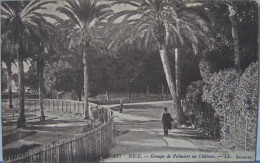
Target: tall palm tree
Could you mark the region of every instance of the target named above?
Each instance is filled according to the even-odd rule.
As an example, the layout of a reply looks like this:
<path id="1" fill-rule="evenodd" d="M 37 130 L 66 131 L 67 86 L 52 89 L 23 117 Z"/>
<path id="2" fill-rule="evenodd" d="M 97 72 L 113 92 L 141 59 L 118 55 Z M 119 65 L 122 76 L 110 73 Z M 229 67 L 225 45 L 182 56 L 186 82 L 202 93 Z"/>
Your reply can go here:
<path id="1" fill-rule="evenodd" d="M 121 1 L 111 0 L 113 5 L 126 4 L 132 7 L 128 10 L 120 11 L 110 18 L 110 22 L 119 21 L 118 18 L 123 19 L 117 26 L 117 32 L 114 36 L 109 48 L 113 50 L 123 45 L 125 39 L 131 42 L 136 38 L 143 37 L 144 45 L 148 45 L 148 41 L 155 41 L 150 43 L 157 45 L 163 66 L 164 71 L 170 92 L 172 96 L 174 108 L 177 110 L 177 118 L 179 122 L 184 122 L 184 116 L 183 111 L 180 105 L 180 99 L 177 98 L 176 89 L 173 78 L 167 51 L 176 48 L 185 43 L 187 45 L 191 44 L 195 54 L 198 54 L 198 47 L 200 40 L 208 40 L 207 34 L 208 32 L 207 22 L 193 9 L 195 7 L 189 3 L 180 1 L 164 0 L 129 0 L 131 1 L 123 0 Z M 126 35 L 126 30 L 130 34 Z"/>
<path id="2" fill-rule="evenodd" d="M 216 11 L 220 9 L 223 15 L 221 16 L 225 16 L 229 19 L 230 23 L 231 40 L 230 41 L 233 46 L 233 52 L 235 68 L 236 68 L 239 72 L 241 68 L 240 63 L 239 43 L 239 41 L 238 26 L 239 22 L 237 6 L 236 5 L 243 3 L 245 2 L 235 1 L 216 1 L 214 2 L 202 4 L 204 5 L 204 7 L 208 8 L 214 19 L 218 19 L 219 15 L 220 16 Z M 220 35 L 219 29 L 217 28 L 215 28 L 217 34 Z M 223 40 L 224 38 L 227 42 L 229 40 L 227 39 L 226 38 L 226 34 L 224 37 L 222 34 Z M 217 45 L 219 42 L 218 40 Z"/>
<path id="3" fill-rule="evenodd" d="M 33 46 L 32 47 L 32 51 L 30 51 L 32 58 L 36 63 L 36 67 L 38 84 L 38 90 L 40 105 L 40 121 L 44 121 L 45 119 L 43 104 L 44 93 L 44 70 L 46 62 L 47 59 L 51 58 L 51 54 L 53 54 L 58 51 L 56 39 L 57 38 L 55 25 L 53 24 L 46 23 L 42 28 L 44 28 L 46 34 L 44 40 L 41 40 L 37 42 L 35 41 Z M 53 17 L 55 16 L 52 17 L 60 21 L 61 20 L 57 17 Z"/>
<path id="4" fill-rule="evenodd" d="M 228 3 L 230 2 L 225 2 L 226 6 L 227 5 L 229 13 L 229 17 L 231 22 L 231 29 L 233 41 L 234 56 L 234 60 L 235 66 L 238 71 L 240 71 L 241 68 L 240 63 L 239 45 L 239 41 L 237 25 L 238 24 L 237 11 L 235 7 L 235 6 L 232 5 L 232 2 Z"/>
<path id="5" fill-rule="evenodd" d="M 14 48 L 15 54 L 17 56 L 18 66 L 19 95 L 19 110 L 20 110 L 18 119 L 17 123 L 17 127 L 25 127 L 26 125 L 24 102 L 25 95 L 24 82 L 24 67 L 23 62 L 25 58 L 29 57 L 28 50 L 30 46 L 33 42 L 37 41 L 38 42 L 42 42 L 46 41 L 46 36 L 47 34 L 45 30 L 44 26 L 49 23 L 45 18 L 49 17 L 53 19 L 53 15 L 46 14 L 42 11 L 46 9 L 46 5 L 54 2 L 49 0 L 43 1 L 31 0 L 33 1 L 19 1 L 1 2 L 1 19 L 4 23 L 4 31 L 2 31 L 2 39 L 9 39 L 12 44 L 12 48 Z"/>
<path id="6" fill-rule="evenodd" d="M 8 93 L 9 105 L 9 109 L 11 109 L 13 108 L 12 99 L 12 70 L 11 68 L 14 62 L 15 62 L 16 56 L 15 57 L 14 52 L 10 51 L 12 50 L 11 44 L 8 39 L 3 40 L 2 38 L 1 45 L 1 55 L 2 63 L 3 61 L 6 65 L 7 69 L 7 85 Z"/>
<path id="7" fill-rule="evenodd" d="M 82 51 L 83 62 L 84 68 L 84 110 L 85 118 L 87 119 L 89 118 L 88 95 L 88 83 L 89 77 L 88 72 L 89 66 L 88 68 L 89 62 L 88 64 L 89 50 L 90 46 L 95 46 L 95 42 L 97 37 L 97 31 L 100 27 L 102 25 L 102 21 L 113 12 L 108 4 L 104 3 L 101 3 L 96 0 L 68 0 L 63 7 L 56 8 L 58 9 L 56 10 L 66 15 L 71 19 L 67 21 L 73 21 L 74 25 L 72 31 L 73 35 L 71 36 L 72 40 L 72 44 L 79 47 Z"/>

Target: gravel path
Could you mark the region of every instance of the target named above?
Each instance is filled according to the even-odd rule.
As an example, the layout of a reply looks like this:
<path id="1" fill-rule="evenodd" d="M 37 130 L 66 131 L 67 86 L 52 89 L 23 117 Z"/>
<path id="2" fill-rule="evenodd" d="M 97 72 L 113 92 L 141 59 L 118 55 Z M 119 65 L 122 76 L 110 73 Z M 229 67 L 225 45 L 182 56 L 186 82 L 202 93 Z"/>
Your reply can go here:
<path id="1" fill-rule="evenodd" d="M 161 120 L 161 116 L 163 112 L 163 108 L 166 107 L 170 108 L 172 104 L 168 101 L 164 102 L 154 102 L 130 104 L 125 105 L 123 113 L 114 112 L 114 126 L 115 132 L 114 136 L 114 141 L 110 151 L 107 157 L 100 161 L 103 162 L 111 162 L 134 161 L 148 161 L 152 159 L 151 161 L 168 161 L 158 158 L 159 160 L 152 158 L 151 154 L 160 155 L 160 153 L 165 155 L 170 154 L 174 152 L 199 151 L 206 151 L 203 148 L 195 144 L 190 139 L 198 134 L 198 131 L 189 129 L 174 129 L 169 131 L 169 136 L 167 137 L 163 136 L 163 132 Z M 134 156 L 130 154 L 141 154 Z M 140 158 L 131 158 L 134 157 L 142 157 Z M 173 115 L 173 111 L 171 111 Z"/>

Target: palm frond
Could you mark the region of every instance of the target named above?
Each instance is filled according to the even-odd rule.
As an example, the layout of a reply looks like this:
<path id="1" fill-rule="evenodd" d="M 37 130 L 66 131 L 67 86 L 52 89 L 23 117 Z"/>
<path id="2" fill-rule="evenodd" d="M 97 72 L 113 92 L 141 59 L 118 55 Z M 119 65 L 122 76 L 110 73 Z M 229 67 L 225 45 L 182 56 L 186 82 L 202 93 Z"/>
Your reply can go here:
<path id="1" fill-rule="evenodd" d="M 75 23 L 81 28 L 83 28 L 83 26 L 79 19 L 73 14 L 71 10 L 70 10 L 66 8 L 60 7 L 56 9 L 57 11 L 64 14 L 74 21 L 74 23 Z"/>
<path id="2" fill-rule="evenodd" d="M 23 10 L 20 15 L 22 19 L 23 18 L 26 17 L 28 15 L 37 10 L 44 9 L 45 9 L 44 6 L 45 5 L 49 4 L 53 4 L 57 3 L 57 1 L 49 0 L 41 1 L 35 0 L 37 1 L 30 1 L 30 2 Z"/>
<path id="3" fill-rule="evenodd" d="M 14 16 L 13 13 L 12 9 L 5 3 L 3 1 L 1 9 L 1 16 L 4 16 L 8 18 L 9 16 L 9 18 L 13 16 Z"/>
<path id="4" fill-rule="evenodd" d="M 141 1 L 139 0 L 130 0 L 132 1 L 128 0 L 119 0 L 121 1 L 115 0 L 107 0 L 111 2 L 111 6 L 123 4 L 126 5 L 128 5 L 136 7 L 140 7 L 141 3 Z"/>
<path id="5" fill-rule="evenodd" d="M 109 22 L 113 22 L 119 18 L 120 17 L 129 15 L 133 15 L 137 14 L 135 10 L 124 10 L 116 13 L 108 19 Z"/>

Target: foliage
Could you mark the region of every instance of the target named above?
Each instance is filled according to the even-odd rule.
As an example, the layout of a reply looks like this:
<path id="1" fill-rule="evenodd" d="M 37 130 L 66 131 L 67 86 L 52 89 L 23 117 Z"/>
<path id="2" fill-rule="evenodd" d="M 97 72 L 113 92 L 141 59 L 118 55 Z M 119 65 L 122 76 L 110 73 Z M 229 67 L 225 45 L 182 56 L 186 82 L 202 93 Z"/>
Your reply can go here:
<path id="1" fill-rule="evenodd" d="M 210 79 L 208 84 L 203 88 L 203 93 L 202 97 L 203 101 L 209 103 L 216 112 L 221 118 L 221 122 L 222 132 L 227 134 L 227 139 L 232 140 L 232 143 L 237 143 L 238 147 L 243 147 L 245 140 L 246 131 L 248 134 L 247 139 L 250 149 L 254 149 L 254 145 L 256 136 L 257 106 L 257 87 L 258 69 L 257 62 L 251 64 L 241 75 L 237 70 L 233 69 L 222 70 L 217 73 L 214 73 Z M 248 129 L 246 130 L 246 124 L 248 125 Z M 248 120 L 246 123 L 246 119 Z"/>
<path id="2" fill-rule="evenodd" d="M 209 51 L 205 51 L 202 55 L 208 55 L 213 56 L 218 58 L 218 62 L 218 66 L 222 67 L 221 69 L 229 68 L 234 66 L 234 57 L 233 52 L 234 44 L 232 34 L 232 17 L 230 17 L 229 5 L 231 5 L 234 10 L 235 15 L 234 16 L 235 22 L 234 27 L 238 32 L 238 41 L 240 61 L 241 69 L 243 70 L 249 66 L 253 62 L 257 61 L 257 30 L 257 21 L 258 17 L 257 13 L 257 6 L 258 6 L 256 1 L 235 1 L 229 2 L 225 1 L 216 1 L 212 2 L 211 1 L 203 3 L 201 7 L 203 6 L 209 10 L 208 14 L 211 15 L 212 21 L 214 22 L 210 29 L 214 40 L 213 48 Z"/>
<path id="3" fill-rule="evenodd" d="M 244 111 L 255 112 L 257 109 L 258 83 L 258 62 L 254 62 L 256 63 L 252 63 L 245 71 L 240 78 L 240 83 L 236 91 L 235 102 L 236 100 L 236 107 L 238 107 L 240 111 Z"/>
<path id="4" fill-rule="evenodd" d="M 9 48 L 8 52 L 11 54 L 16 54 L 19 46 L 21 55 L 24 55 L 24 58 L 29 57 L 34 54 L 31 47 L 36 42 L 43 44 L 47 43 L 50 41 L 46 33 L 52 33 L 53 29 L 52 27 L 53 25 L 44 18 L 59 19 L 52 15 L 44 13 L 43 12 L 39 13 L 40 10 L 46 10 L 46 5 L 54 2 L 47 0 L 43 2 L 39 1 L 35 1 L 13 2 L 11 1 L 2 3 L 1 18 L 2 25 L 1 29 L 2 33 L 2 39 L 8 39 L 9 41 L 6 40 L 5 42 L 11 42 L 11 44 L 7 44 L 9 45 L 4 48 Z"/>
<path id="5" fill-rule="evenodd" d="M 85 118 L 89 117 L 88 107 L 89 77 L 88 69 L 89 65 L 89 61 L 88 60 L 90 47 L 95 47 L 99 50 L 98 45 L 101 44 L 105 40 L 100 36 L 102 36 L 101 29 L 105 28 L 102 21 L 109 16 L 113 12 L 108 4 L 100 4 L 96 1 L 88 0 L 73 0 L 65 2 L 64 6 L 58 8 L 55 10 L 71 18 L 67 21 L 72 22 L 74 25 L 71 30 L 72 35 L 68 36 L 71 38 L 71 45 L 81 50 L 76 51 L 82 53 L 84 69 L 84 102 Z"/>
<path id="6" fill-rule="evenodd" d="M 38 86 L 38 80 L 37 76 L 36 63 L 35 61 L 32 61 L 28 71 L 24 73 L 24 74 L 25 87 L 28 87 L 29 91 L 32 91 L 37 92 Z"/>
<path id="7" fill-rule="evenodd" d="M 234 66 L 231 56 L 226 54 L 225 52 L 221 53 L 218 53 L 218 51 L 211 51 L 209 52 L 203 56 L 202 57 L 200 62 L 199 65 L 200 74 L 203 80 L 208 83 L 210 82 L 209 79 L 212 75 L 214 73 L 216 73 L 220 71 L 221 70 L 231 68 Z"/>
<path id="8" fill-rule="evenodd" d="M 240 78 L 240 82 L 238 87 L 236 91 L 235 102 L 235 106 L 239 112 L 241 117 L 238 117 L 237 123 L 237 128 L 236 132 L 230 134 L 236 135 L 235 136 L 235 141 L 239 142 L 244 141 L 245 137 L 244 130 L 245 132 L 245 123 L 247 115 L 248 117 L 248 139 L 248 147 L 250 147 L 250 149 L 255 149 L 256 137 L 257 113 L 258 109 L 257 110 L 258 102 L 258 62 L 255 62 L 250 65 L 245 71 Z"/>
<path id="9" fill-rule="evenodd" d="M 258 39 L 258 35 L 256 34 L 258 31 L 258 24 L 257 26 L 258 20 L 258 5 L 256 1 L 242 1 L 240 2 L 234 2 L 233 4 L 237 9 L 237 16 L 239 20 L 238 24 L 237 25 L 239 36 L 239 46 L 241 61 L 241 67 L 243 70 L 247 68 L 251 63 L 257 61 L 258 53 L 257 49 L 258 45 L 257 41 Z"/>
<path id="10" fill-rule="evenodd" d="M 24 73 L 23 60 L 35 54 L 33 50 L 32 52 L 32 48 L 35 42 L 43 45 L 51 41 L 46 33 L 50 33 L 53 29 L 51 23 L 46 20 L 46 18 L 51 18 L 55 19 L 56 17 L 52 15 L 44 13 L 44 10 L 46 10 L 46 5 L 53 4 L 54 2 L 49 0 L 43 1 L 33 1 L 23 1 L 19 2 L 11 1 L 1 3 L 1 22 L 1 26 L 1 38 L 7 42 L 6 40 L 10 40 L 10 44 L 7 44 L 10 49 L 8 52 L 16 55 L 18 62 L 19 91 L 19 107 L 20 111 L 19 116 L 17 123 L 17 127 L 26 127 L 25 120 L 26 122 L 24 111 L 25 110 L 24 105 L 25 92 L 24 83 Z"/>
<path id="11" fill-rule="evenodd" d="M 183 100 L 183 107 L 185 115 L 186 115 L 191 122 L 194 127 L 199 128 L 207 134 L 214 138 L 218 138 L 219 137 L 219 133 L 218 118 L 215 114 L 214 110 L 211 106 L 204 102 L 202 102 L 203 87 L 207 84 L 202 81 L 196 81 L 194 82 L 193 82 L 188 86 L 186 96 Z"/>
<path id="12" fill-rule="evenodd" d="M 111 33 L 111 38 L 113 39 L 110 43 L 109 48 L 114 51 L 120 49 L 126 42 L 131 44 L 141 36 L 144 47 L 146 47 L 150 44 L 156 44 L 158 49 L 163 43 L 172 47 L 179 47 L 180 45 L 187 44 L 187 45 L 191 44 L 196 55 L 198 51 L 199 42 L 202 40 L 206 44 L 210 43 L 209 37 L 205 37 L 208 33 L 208 21 L 202 18 L 202 11 L 196 11 L 197 8 L 180 1 L 169 1 L 165 0 L 159 1 L 155 0 L 147 1 L 115 1 L 111 5 L 126 4 L 133 6 L 133 10 L 126 10 L 120 11 L 116 13 L 108 19 L 111 23 L 116 22 L 120 17 L 124 16 L 123 20 L 115 26 L 115 30 L 117 34 Z"/>
<path id="13" fill-rule="evenodd" d="M 7 84 L 8 86 L 7 81 L 8 83 L 7 78 L 7 72 L 6 68 L 1 67 L 1 89 L 2 93 L 6 88 L 7 90 Z"/>
<path id="14" fill-rule="evenodd" d="M 209 82 L 209 86 L 205 86 L 203 90 L 203 95 L 202 100 L 212 105 L 218 115 L 224 115 L 225 112 L 229 113 L 235 111 L 235 106 L 233 98 L 234 98 L 236 94 L 235 91 L 237 88 L 239 84 L 239 79 L 240 73 L 233 69 L 229 69 L 227 70 L 222 70 L 217 73 L 215 73 L 210 77 Z"/>
<path id="15" fill-rule="evenodd" d="M 184 112 L 185 112 L 187 116 L 193 116 L 197 113 L 195 112 L 202 112 L 200 111 L 202 108 L 202 104 L 201 97 L 203 92 L 202 91 L 203 87 L 205 84 L 201 81 L 196 81 L 194 82 L 193 82 L 188 86 L 186 96 L 184 102 Z"/>

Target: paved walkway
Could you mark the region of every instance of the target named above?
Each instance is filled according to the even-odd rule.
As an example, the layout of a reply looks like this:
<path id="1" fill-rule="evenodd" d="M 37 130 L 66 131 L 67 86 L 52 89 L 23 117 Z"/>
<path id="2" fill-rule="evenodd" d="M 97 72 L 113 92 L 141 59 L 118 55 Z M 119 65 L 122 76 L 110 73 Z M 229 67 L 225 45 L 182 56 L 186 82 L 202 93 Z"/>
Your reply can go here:
<path id="1" fill-rule="evenodd" d="M 169 136 L 167 137 L 163 136 L 163 132 L 161 120 L 161 115 L 163 112 L 163 107 L 172 105 L 170 101 L 165 102 L 128 104 L 126 108 L 123 113 L 114 112 L 114 126 L 115 132 L 114 136 L 114 141 L 110 151 L 107 157 L 100 161 L 104 162 L 141 161 L 139 162 L 152 160 L 150 161 L 174 161 L 161 158 L 152 158 L 151 154 L 158 155 L 162 155 L 173 154 L 173 152 L 182 152 L 206 151 L 203 148 L 193 143 L 190 139 L 198 135 L 198 131 L 189 129 L 174 129 L 169 131 Z M 144 105 L 144 109 L 139 109 L 135 106 L 138 105 L 142 108 Z M 153 105 L 153 107 L 147 107 L 147 103 L 149 106 Z M 139 155 L 131 155 L 133 154 L 141 154 Z M 140 157 L 142 158 L 135 158 Z"/>

